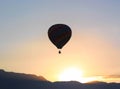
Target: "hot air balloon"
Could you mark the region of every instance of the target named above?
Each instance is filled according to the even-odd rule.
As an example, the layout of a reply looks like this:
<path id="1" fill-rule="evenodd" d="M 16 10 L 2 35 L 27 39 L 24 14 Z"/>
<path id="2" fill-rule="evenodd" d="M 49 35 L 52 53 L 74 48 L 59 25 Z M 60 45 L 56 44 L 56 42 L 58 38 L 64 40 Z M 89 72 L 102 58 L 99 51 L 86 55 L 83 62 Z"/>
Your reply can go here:
<path id="1" fill-rule="evenodd" d="M 64 24 L 54 24 L 56 25 L 52 25 L 49 29 L 48 32 L 48 36 L 51 42 L 59 49 L 61 49 L 62 49 L 65 44 L 70 40 L 72 33 L 71 28 L 68 26 Z M 59 54 L 62 52 L 59 50 Z"/>

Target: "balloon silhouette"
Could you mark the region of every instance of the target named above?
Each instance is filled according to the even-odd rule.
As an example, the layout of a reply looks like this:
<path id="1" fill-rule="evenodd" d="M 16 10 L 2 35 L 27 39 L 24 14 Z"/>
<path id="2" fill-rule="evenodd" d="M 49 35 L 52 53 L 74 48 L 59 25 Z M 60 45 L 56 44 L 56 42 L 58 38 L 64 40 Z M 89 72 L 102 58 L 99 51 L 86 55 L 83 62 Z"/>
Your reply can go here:
<path id="1" fill-rule="evenodd" d="M 49 29 L 48 32 L 48 36 L 50 40 L 58 49 L 62 49 L 63 46 L 70 40 L 72 33 L 72 32 L 69 26 L 68 26 L 64 24 L 54 24 L 56 25 L 52 25 Z M 59 51 L 59 55 L 61 52 L 62 51 Z"/>

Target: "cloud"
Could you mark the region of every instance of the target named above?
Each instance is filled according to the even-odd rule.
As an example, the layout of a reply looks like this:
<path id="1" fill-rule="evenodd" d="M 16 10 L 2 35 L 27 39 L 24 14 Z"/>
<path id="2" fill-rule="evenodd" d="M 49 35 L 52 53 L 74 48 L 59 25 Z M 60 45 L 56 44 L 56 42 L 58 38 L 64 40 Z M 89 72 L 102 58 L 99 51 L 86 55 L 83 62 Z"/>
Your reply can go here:
<path id="1" fill-rule="evenodd" d="M 94 81 L 101 81 L 109 83 L 114 82 L 120 83 L 120 75 L 118 74 L 114 75 L 102 75 L 90 76 L 86 76 L 86 78 L 93 78 L 94 80 L 92 81 L 96 80 Z"/>
<path id="2" fill-rule="evenodd" d="M 114 75 L 108 75 L 96 76 L 96 78 L 100 81 L 109 82 L 107 83 L 114 82 L 120 83 L 120 75 L 118 74 Z"/>
<path id="3" fill-rule="evenodd" d="M 106 79 L 111 78 L 120 78 L 120 75 L 109 75 L 107 76 L 102 77 Z"/>

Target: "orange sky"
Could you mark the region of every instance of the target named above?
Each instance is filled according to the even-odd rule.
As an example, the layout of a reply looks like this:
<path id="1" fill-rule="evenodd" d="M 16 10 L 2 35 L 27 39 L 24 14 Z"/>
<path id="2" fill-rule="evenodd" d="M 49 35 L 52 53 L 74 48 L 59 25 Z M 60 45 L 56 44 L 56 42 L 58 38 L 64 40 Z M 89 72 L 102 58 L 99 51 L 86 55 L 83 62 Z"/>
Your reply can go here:
<path id="1" fill-rule="evenodd" d="M 116 66 L 118 66 L 117 64 L 119 61 L 112 58 L 116 56 L 119 57 L 119 50 L 117 49 L 112 48 L 112 45 L 109 45 L 110 43 L 106 41 L 98 35 L 92 35 L 92 36 L 88 34 L 79 34 L 73 32 L 73 35 L 72 37 L 68 44 L 64 46 L 65 47 L 61 50 L 62 52 L 62 54 L 58 54 L 58 49 L 51 43 L 47 37 L 42 41 L 38 41 L 40 40 L 38 39 L 31 41 L 27 41 L 23 43 L 19 44 L 15 44 L 7 54 L 6 55 L 8 56 L 3 56 L 4 60 L 0 61 L 3 63 L 0 67 L 10 71 L 11 71 L 12 68 L 12 71 L 30 73 L 39 75 L 43 75 L 46 78 L 51 81 L 58 81 L 59 76 L 62 71 L 67 68 L 71 67 L 75 67 L 79 69 L 84 72 L 83 76 L 88 77 L 92 77 L 96 76 L 98 77 L 100 76 L 117 75 L 119 68 L 117 70 Z M 118 78 L 114 78 L 110 79 L 106 78 L 108 79 L 100 79 L 108 82 L 112 80 L 118 81 Z M 75 34 L 77 34 L 78 35 L 74 35 Z M 111 70 L 112 68 L 112 72 Z"/>

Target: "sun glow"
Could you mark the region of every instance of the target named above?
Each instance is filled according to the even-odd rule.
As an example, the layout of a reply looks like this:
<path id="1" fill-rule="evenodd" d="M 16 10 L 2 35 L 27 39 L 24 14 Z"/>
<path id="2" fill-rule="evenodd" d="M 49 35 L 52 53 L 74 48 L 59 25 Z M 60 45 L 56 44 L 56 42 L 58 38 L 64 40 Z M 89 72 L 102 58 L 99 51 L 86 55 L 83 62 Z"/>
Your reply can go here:
<path id="1" fill-rule="evenodd" d="M 90 77 L 85 78 L 87 77 L 83 77 L 83 71 L 79 69 L 75 68 L 67 68 L 69 69 L 65 69 L 59 76 L 59 81 L 78 81 L 82 83 L 84 83 L 96 80 L 96 78 Z"/>
<path id="2" fill-rule="evenodd" d="M 83 72 L 80 70 L 76 68 L 70 68 L 66 69 L 60 74 L 59 79 L 61 81 L 73 81 L 71 80 L 76 81 L 81 80 Z"/>

